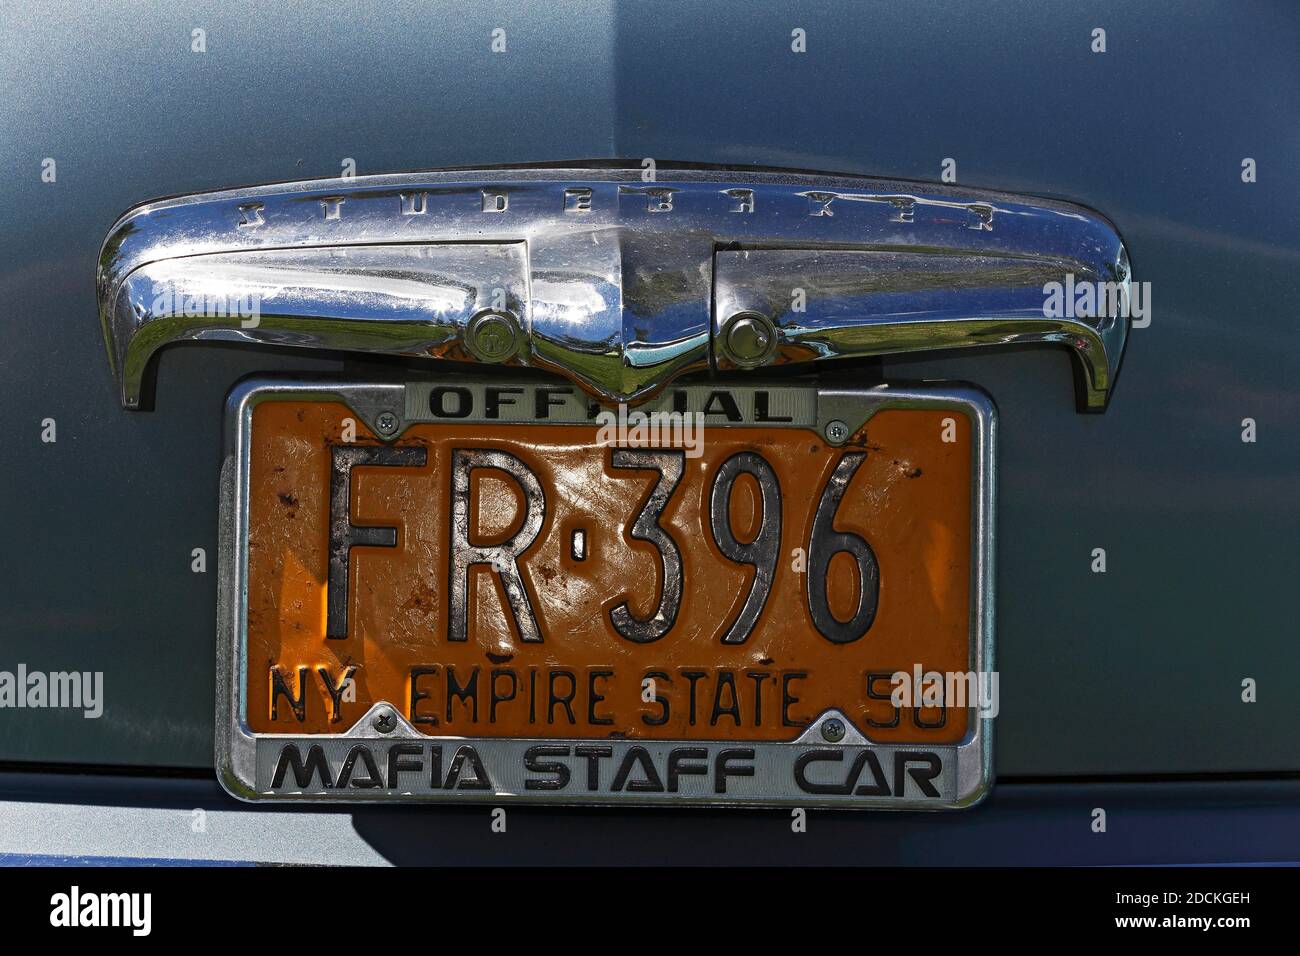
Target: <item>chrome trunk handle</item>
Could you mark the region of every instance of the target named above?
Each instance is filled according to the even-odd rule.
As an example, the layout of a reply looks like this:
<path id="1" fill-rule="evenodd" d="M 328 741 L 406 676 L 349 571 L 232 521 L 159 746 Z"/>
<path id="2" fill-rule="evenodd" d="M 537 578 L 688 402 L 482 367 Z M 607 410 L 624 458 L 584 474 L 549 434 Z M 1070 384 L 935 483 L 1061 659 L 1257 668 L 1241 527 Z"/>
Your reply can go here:
<path id="1" fill-rule="evenodd" d="M 657 182 L 641 182 L 641 170 L 529 169 L 405 174 L 260 187 L 162 200 L 132 209 L 112 228 L 101 253 L 97 279 L 101 321 L 124 407 L 147 406 L 146 373 L 159 348 L 183 340 L 230 341 L 535 367 L 560 373 L 604 401 L 638 401 L 694 368 L 747 369 L 840 358 L 1027 343 L 1064 345 L 1074 351 L 1081 371 L 1080 408 L 1099 411 L 1107 404 L 1125 345 L 1130 277 L 1126 252 L 1114 228 L 1099 215 L 1069 204 L 946 187 L 799 174 L 688 170 L 660 171 Z M 1050 314 L 1048 288 L 1086 284 L 1097 287 L 1095 309 Z"/>

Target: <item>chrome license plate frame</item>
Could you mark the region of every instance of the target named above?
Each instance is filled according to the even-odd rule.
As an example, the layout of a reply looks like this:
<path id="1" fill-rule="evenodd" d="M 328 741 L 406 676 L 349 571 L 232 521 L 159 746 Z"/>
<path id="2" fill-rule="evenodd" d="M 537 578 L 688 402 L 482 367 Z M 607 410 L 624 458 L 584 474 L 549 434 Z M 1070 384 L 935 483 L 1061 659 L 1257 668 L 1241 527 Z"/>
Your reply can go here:
<path id="1" fill-rule="evenodd" d="M 382 733 L 372 725 L 377 703 L 344 734 L 275 734 L 251 732 L 246 719 L 249 469 L 253 409 L 263 401 L 343 402 L 374 432 L 378 416 L 391 409 L 406 410 L 404 428 L 434 386 L 487 387 L 483 379 L 460 378 L 389 383 L 258 377 L 238 383 L 228 397 L 225 416 L 225 446 L 220 481 L 220 531 L 216 732 L 216 769 L 223 787 L 239 799 L 256 802 L 556 804 L 861 808 L 941 810 L 975 806 L 992 785 L 993 716 L 972 707 L 966 735 L 956 744 L 880 743 L 864 737 L 852 723 L 834 744 L 822 725 L 844 715 L 832 710 L 822 714 L 796 736 L 782 741 L 603 739 L 614 764 L 627 757 L 630 748 L 641 747 L 660 765 L 678 748 L 704 749 L 715 774 L 737 747 L 752 751 L 753 775 L 726 778 L 722 794 L 708 777 L 676 792 L 613 791 L 609 788 L 528 789 L 522 767 L 529 748 L 542 745 L 580 747 L 592 739 L 435 737 L 419 732 L 396 712 L 396 728 Z M 948 409 L 966 416 L 972 425 L 969 669 L 977 675 L 994 671 L 994 521 L 996 470 L 996 408 L 985 392 L 968 385 L 880 386 L 869 388 L 748 382 L 724 384 L 740 394 L 768 387 L 802 390 L 813 395 L 813 421 L 773 427 L 815 427 L 820 433 L 832 420 L 864 423 L 878 411 L 896 408 Z M 279 786 L 272 786 L 273 767 L 291 747 L 304 762 L 316 746 L 333 772 L 359 747 L 380 767 L 411 768 L 411 747 L 442 746 L 446 763 L 469 748 L 486 771 L 490 785 L 477 789 L 451 789 L 414 783 L 408 772 L 397 786 L 341 790 L 319 784 L 315 776 L 299 788 L 291 772 Z M 828 756 L 840 776 L 868 753 L 872 768 L 881 768 L 890 782 L 882 788 L 819 786 L 814 793 L 795 785 L 794 763 L 813 750 Z M 937 759 L 940 769 L 927 788 L 909 776 L 909 759 Z M 583 776 L 583 760 L 570 757 L 575 782 Z"/>

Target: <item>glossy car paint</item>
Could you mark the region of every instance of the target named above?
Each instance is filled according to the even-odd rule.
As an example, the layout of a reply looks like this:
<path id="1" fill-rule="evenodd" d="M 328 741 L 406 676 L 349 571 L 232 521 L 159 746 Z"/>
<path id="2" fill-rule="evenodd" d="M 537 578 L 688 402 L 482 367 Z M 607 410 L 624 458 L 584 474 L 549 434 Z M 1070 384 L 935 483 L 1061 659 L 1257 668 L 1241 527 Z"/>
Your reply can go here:
<path id="1" fill-rule="evenodd" d="M 1300 537 L 1300 352 L 1293 337 L 1300 306 L 1300 143 L 1293 121 L 1300 107 L 1300 16 L 1285 4 L 1211 4 L 1161 11 L 1129 4 L 845 4 L 555 3 L 387 4 L 381 12 L 318 4 L 6 5 L 0 13 L 1 160 L 5 171 L 0 234 L 0 401 L 9 429 L 0 493 L 7 505 L 0 666 L 104 671 L 105 716 L 91 721 L 74 711 L 10 710 L 0 713 L 0 760 L 210 768 L 212 741 L 217 476 L 222 400 L 234 380 L 251 371 L 340 369 L 340 361 L 287 352 L 184 345 L 162 355 L 155 413 L 121 410 L 97 323 L 93 277 L 100 240 L 123 210 L 150 197 L 336 174 L 347 157 L 363 172 L 613 158 L 788 167 L 937 181 L 944 157 L 956 159 L 959 183 L 1081 202 L 1113 220 L 1153 297 L 1151 326 L 1134 332 L 1110 410 L 1096 417 L 1075 414 L 1067 352 L 1033 350 L 884 362 L 885 376 L 968 378 L 995 396 L 1001 421 L 997 636 L 1002 695 L 996 766 L 1000 777 L 1275 771 L 1300 769 L 1295 723 L 1295 576 Z M 808 53 L 791 52 L 792 28 L 807 30 Z M 1241 703 L 1241 681 L 1258 680 L 1258 702 Z M 1091 53 L 1090 32 L 1107 29 L 1107 53 Z M 1242 183 L 1242 158 L 1257 160 L 1258 182 Z M 491 30 L 507 30 L 507 52 L 490 52 Z M 191 572 L 192 548 L 206 549 L 207 573 Z M 206 30 L 207 53 L 191 53 L 192 29 Z M 1107 573 L 1089 570 L 1096 547 L 1107 549 Z M 1258 441 L 1241 442 L 1243 418 L 1256 420 Z M 57 182 L 41 181 L 44 158 L 57 161 Z M 57 421 L 57 442 L 40 440 L 45 418 Z"/>

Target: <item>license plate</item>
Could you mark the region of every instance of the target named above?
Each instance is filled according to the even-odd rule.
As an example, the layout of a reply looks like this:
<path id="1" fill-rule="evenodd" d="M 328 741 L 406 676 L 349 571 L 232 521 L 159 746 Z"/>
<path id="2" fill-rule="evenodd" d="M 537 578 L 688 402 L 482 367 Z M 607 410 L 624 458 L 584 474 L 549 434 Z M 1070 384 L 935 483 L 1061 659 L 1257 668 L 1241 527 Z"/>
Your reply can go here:
<path id="1" fill-rule="evenodd" d="M 992 686 L 992 520 L 995 411 L 984 393 L 964 387 L 854 389 L 750 383 L 678 386 L 636 408 L 603 409 L 576 389 L 546 380 L 446 380 L 400 384 L 247 381 L 229 397 L 223 474 L 217 761 L 226 788 L 243 799 L 691 804 L 945 808 L 972 805 L 990 785 L 992 708 L 980 691 Z"/>

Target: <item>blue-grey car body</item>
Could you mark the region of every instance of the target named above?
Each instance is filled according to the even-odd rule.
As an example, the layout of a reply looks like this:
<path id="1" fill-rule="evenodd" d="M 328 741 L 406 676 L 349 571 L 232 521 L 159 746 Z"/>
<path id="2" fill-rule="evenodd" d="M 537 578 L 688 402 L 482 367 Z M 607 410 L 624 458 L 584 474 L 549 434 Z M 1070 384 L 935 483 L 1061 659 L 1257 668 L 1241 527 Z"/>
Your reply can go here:
<path id="1" fill-rule="evenodd" d="M 1300 112 L 1300 22 L 1291 6 L 1214 3 L 1186 12 L 1132 4 L 1043 8 L 1010 0 L 918 14 L 911 4 L 747 5 L 554 1 L 531 4 L 388 3 L 376 28 L 333 4 L 206 3 L 183 11 L 156 1 L 116 10 L 76 5 L 7 8 L 0 36 L 0 83 L 5 90 L 0 275 L 7 335 L 0 353 L 0 392 L 11 435 L 0 483 L 7 509 L 3 655 L 9 666 L 104 672 L 105 717 L 86 721 L 78 711 L 0 711 L 0 759 L 13 764 L 211 770 L 213 739 L 218 468 L 223 401 L 233 382 L 251 372 L 341 372 L 342 357 L 209 345 L 171 348 L 161 357 L 155 413 L 124 412 L 103 348 L 93 275 L 103 236 L 126 208 L 162 196 L 337 176 L 350 159 L 361 173 L 593 160 L 791 168 L 936 183 L 951 158 L 958 185 L 1075 202 L 1107 217 L 1123 237 L 1136 275 L 1154 290 L 1150 326 L 1132 331 L 1116 396 L 1104 415 L 1077 415 L 1068 388 L 1068 350 L 1013 349 L 878 360 L 885 378 L 970 380 L 994 396 L 1000 416 L 997 778 L 1004 781 L 1286 773 L 1300 769 L 1292 689 L 1299 683 L 1293 585 L 1300 529 L 1300 355 L 1293 332 L 1300 305 L 1300 146 L 1287 119 Z M 1107 29 L 1106 53 L 1089 48 L 1095 27 Z M 506 52 L 492 53 L 491 30 L 506 29 Z M 791 50 L 792 28 L 806 31 L 807 53 Z M 1261 860 L 1300 856 L 1292 841 Z M 205 30 L 207 52 L 192 51 L 193 29 Z M 207 553 L 206 573 L 192 572 L 195 548 Z M 45 420 L 56 422 L 57 442 L 41 441 Z M 1093 572 L 1095 549 L 1106 550 L 1106 573 Z M 1242 701 L 1245 680 L 1257 682 L 1255 702 Z"/>

